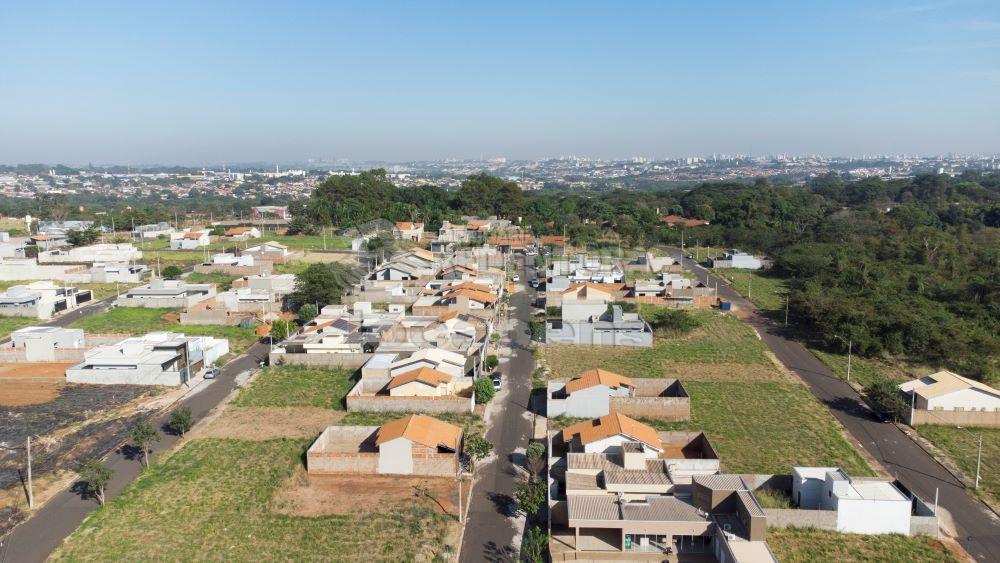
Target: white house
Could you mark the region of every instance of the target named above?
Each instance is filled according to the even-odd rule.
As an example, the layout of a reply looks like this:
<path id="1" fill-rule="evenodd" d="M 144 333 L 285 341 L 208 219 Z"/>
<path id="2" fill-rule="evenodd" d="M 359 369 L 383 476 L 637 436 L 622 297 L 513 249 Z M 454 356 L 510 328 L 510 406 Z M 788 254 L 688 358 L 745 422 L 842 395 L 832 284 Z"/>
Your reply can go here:
<path id="1" fill-rule="evenodd" d="M 389 376 L 394 377 L 401 374 L 422 368 L 428 368 L 443 373 L 452 377 L 462 377 L 465 373 L 466 358 L 462 354 L 438 348 L 422 348 L 407 358 L 393 362 L 389 369 Z"/>
<path id="2" fill-rule="evenodd" d="M 33 326 L 20 329 L 11 333 L 11 341 L 10 348 L 24 352 L 24 361 L 35 362 L 50 362 L 58 360 L 56 355 L 58 351 L 82 354 L 86 341 L 83 330 L 59 327 Z"/>
<path id="3" fill-rule="evenodd" d="M 875 480 L 854 480 L 839 468 L 831 467 L 792 467 L 792 499 L 800 509 L 829 510 L 837 512 L 836 530 L 843 532 L 869 534 L 887 534 L 892 533 L 909 535 L 912 510 L 912 501 L 890 482 Z"/>
<path id="4" fill-rule="evenodd" d="M 96 244 L 88 246 L 44 251 L 39 253 L 37 259 L 40 264 L 51 263 L 84 263 L 107 262 L 133 262 L 142 258 L 142 252 L 129 242 L 120 244 Z"/>
<path id="5" fill-rule="evenodd" d="M 261 231 L 255 227 L 232 227 L 234 228 L 227 229 L 225 233 L 225 237 L 230 240 L 247 240 L 261 237 Z"/>
<path id="6" fill-rule="evenodd" d="M 56 284 L 48 280 L 34 282 L 26 285 L 17 285 L 7 288 L 0 296 L 0 316 L 15 317 L 27 317 L 39 319 L 48 319 L 58 313 L 75 308 L 84 303 L 91 301 L 92 297 L 91 291 Z"/>
<path id="7" fill-rule="evenodd" d="M 182 280 L 174 280 L 152 279 L 149 284 L 129 289 L 116 300 L 117 306 L 134 307 L 161 308 L 185 308 L 204 300 L 213 298 L 216 294 L 216 284 L 190 284 Z"/>
<path id="8" fill-rule="evenodd" d="M 202 230 L 191 230 L 183 232 L 176 232 L 170 233 L 170 248 L 176 250 L 192 250 L 210 245 L 209 229 Z"/>
<path id="9" fill-rule="evenodd" d="M 975 411 L 994 412 L 1000 410 L 1000 391 L 980 382 L 966 378 L 946 370 L 903 383 L 898 387 L 906 394 L 915 393 L 914 402 L 914 409 L 937 411 Z"/>
<path id="10" fill-rule="evenodd" d="M 592 369 L 581 374 L 563 385 L 557 382 L 550 383 L 549 404 L 554 407 L 558 404 L 563 408 L 560 413 L 553 413 L 551 408 L 549 416 L 560 414 L 571 417 L 597 418 L 609 414 L 611 410 L 610 406 L 612 397 L 630 397 L 635 393 L 635 386 L 630 378 L 600 369 Z"/>
<path id="11" fill-rule="evenodd" d="M 375 443 L 379 453 L 378 474 L 415 474 L 415 459 L 445 455 L 453 464 L 460 452 L 463 433 L 461 427 L 449 424 L 432 417 L 421 415 L 411 415 L 386 423 L 379 428 Z"/>
<path id="12" fill-rule="evenodd" d="M 709 258 L 709 265 L 714 268 L 726 268 L 749 269 L 755 270 L 763 268 L 766 263 L 760 258 L 735 249 L 730 249 L 721 256 L 714 258 Z"/>
<path id="13" fill-rule="evenodd" d="M 180 333 L 156 332 L 144 336 L 127 338 L 115 344 L 100 346 L 86 352 L 84 361 L 67 369 L 66 378 L 68 383 L 155 385 L 183 385 L 200 370 L 209 366 L 229 351 L 228 340 L 202 336 L 186 336 Z"/>
<path id="14" fill-rule="evenodd" d="M 131 233 L 132 239 L 143 240 L 155 239 L 161 236 L 168 236 L 176 232 L 175 228 L 167 222 L 159 222 L 161 223 L 142 225 L 136 226 Z"/>
<path id="15" fill-rule="evenodd" d="M 398 240 L 405 240 L 419 242 L 424 232 L 424 223 L 420 222 L 396 222 L 392 231 L 394 237 Z"/>
<path id="16" fill-rule="evenodd" d="M 598 418 L 569 426 L 562 431 L 563 440 L 573 452 L 606 454 L 604 453 L 621 453 L 623 444 L 629 442 L 640 442 L 645 446 L 643 450 L 647 458 L 657 458 L 664 450 L 662 442 L 655 429 L 619 413 L 613 413 Z"/>

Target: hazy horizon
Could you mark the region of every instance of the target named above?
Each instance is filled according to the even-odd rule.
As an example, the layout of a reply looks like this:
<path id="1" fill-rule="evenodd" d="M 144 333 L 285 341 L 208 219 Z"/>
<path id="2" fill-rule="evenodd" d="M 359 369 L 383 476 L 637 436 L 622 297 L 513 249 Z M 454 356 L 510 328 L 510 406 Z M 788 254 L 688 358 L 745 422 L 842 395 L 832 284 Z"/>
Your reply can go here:
<path id="1" fill-rule="evenodd" d="M 295 2 L 277 7 L 255 2 L 213 3 L 173 2 L 139 8 L 127 3 L 45 4 L 0 7 L 7 30 L 0 41 L 6 87 L 0 93 L 0 163 L 182 165 L 333 160 L 397 162 L 492 157 L 527 160 L 574 155 L 606 159 L 682 157 L 718 153 L 859 156 L 866 154 L 1000 153 L 1000 4 L 980 1 L 866 3 L 854 1 L 819 5 L 720 2 L 712 5 L 639 3 L 622 6 L 599 3 L 511 4 L 484 6 Z"/>

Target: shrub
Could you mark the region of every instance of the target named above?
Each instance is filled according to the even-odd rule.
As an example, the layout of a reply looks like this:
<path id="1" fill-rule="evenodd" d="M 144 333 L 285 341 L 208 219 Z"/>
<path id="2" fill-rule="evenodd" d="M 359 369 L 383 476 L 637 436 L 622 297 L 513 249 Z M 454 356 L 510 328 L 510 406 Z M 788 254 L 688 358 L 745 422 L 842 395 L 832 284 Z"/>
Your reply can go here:
<path id="1" fill-rule="evenodd" d="M 311 303 L 306 303 L 300 307 L 298 314 L 299 320 L 302 324 L 308 323 L 314 319 L 318 314 L 317 308 L 315 304 Z"/>
<path id="2" fill-rule="evenodd" d="M 191 407 L 184 406 L 172 411 L 170 419 L 169 426 L 173 431 L 182 436 L 193 427 L 193 419 Z"/>
<path id="3" fill-rule="evenodd" d="M 657 307 L 644 314 L 644 318 L 654 330 L 666 331 L 681 334 L 689 333 L 700 325 L 699 321 L 687 312 L 682 310 Z"/>
<path id="4" fill-rule="evenodd" d="M 870 383 L 865 389 L 866 394 L 876 405 L 881 412 L 888 416 L 894 421 L 898 422 L 906 419 L 908 415 L 910 406 L 902 397 L 896 383 L 889 379 L 885 378 L 880 378 Z"/>
<path id="5" fill-rule="evenodd" d="M 496 393 L 491 380 L 486 377 L 481 377 L 474 382 L 475 400 L 477 404 L 482 404 L 486 403 L 492 399 Z"/>
<path id="6" fill-rule="evenodd" d="M 164 267 L 160 274 L 165 278 L 173 280 L 178 278 L 182 275 L 182 271 L 178 266 L 172 265 Z"/>
<path id="7" fill-rule="evenodd" d="M 496 369 L 499 364 L 499 358 L 495 355 L 491 354 L 486 357 L 484 363 L 484 368 L 487 372 L 491 372 Z"/>

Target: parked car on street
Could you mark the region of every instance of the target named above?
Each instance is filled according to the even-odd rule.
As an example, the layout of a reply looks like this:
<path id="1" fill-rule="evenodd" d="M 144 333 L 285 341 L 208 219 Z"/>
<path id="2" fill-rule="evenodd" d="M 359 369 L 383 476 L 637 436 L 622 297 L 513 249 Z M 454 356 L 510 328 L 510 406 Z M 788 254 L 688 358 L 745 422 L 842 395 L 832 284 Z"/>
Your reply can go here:
<path id="1" fill-rule="evenodd" d="M 221 369 L 213 367 L 208 369 L 205 373 L 204 376 L 205 379 L 215 379 L 221 375 Z"/>
<path id="2" fill-rule="evenodd" d="M 493 385 L 495 391 L 500 391 L 502 384 L 501 373 L 498 371 L 493 373 L 492 377 L 492 381 Z"/>

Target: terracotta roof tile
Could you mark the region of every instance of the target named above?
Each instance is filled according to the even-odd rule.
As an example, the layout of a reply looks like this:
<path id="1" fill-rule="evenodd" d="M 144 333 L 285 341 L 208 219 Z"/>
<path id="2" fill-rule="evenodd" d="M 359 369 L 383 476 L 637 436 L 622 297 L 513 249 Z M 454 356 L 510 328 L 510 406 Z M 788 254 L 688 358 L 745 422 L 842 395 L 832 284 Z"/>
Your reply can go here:
<path id="1" fill-rule="evenodd" d="M 409 416 L 389 422 L 381 426 L 377 432 L 376 441 L 377 446 L 389 441 L 402 437 L 414 442 L 433 448 L 442 447 L 456 452 L 461 441 L 462 431 L 460 427 L 452 425 L 431 417 L 422 415 L 409 415 Z"/>

